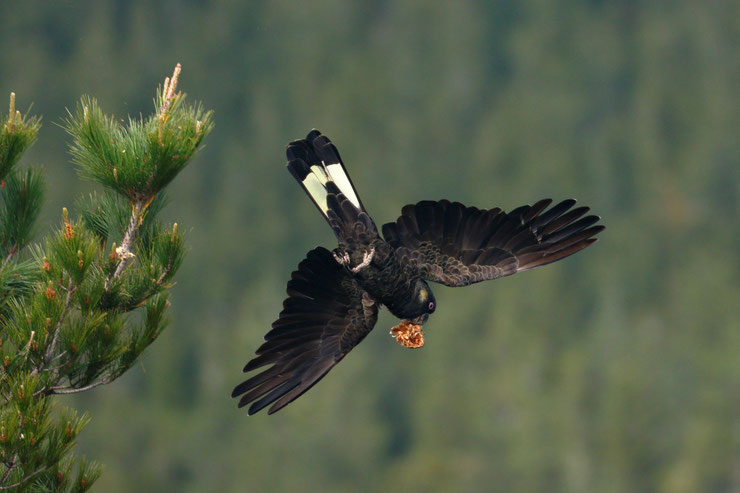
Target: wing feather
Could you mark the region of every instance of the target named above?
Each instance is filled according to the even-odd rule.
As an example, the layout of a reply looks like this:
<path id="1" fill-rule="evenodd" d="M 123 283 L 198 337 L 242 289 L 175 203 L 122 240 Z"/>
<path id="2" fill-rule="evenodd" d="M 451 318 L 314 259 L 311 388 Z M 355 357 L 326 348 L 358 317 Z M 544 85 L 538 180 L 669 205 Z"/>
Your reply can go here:
<path id="1" fill-rule="evenodd" d="M 594 215 L 585 216 L 589 207 L 573 207 L 576 201 L 572 199 L 565 200 L 550 207 L 552 199 L 543 199 L 530 206 L 521 206 L 507 213 L 498 208 L 488 210 L 465 206 L 456 202 L 442 201 L 425 201 L 404 206 L 397 222 L 385 224 L 382 229 L 385 240 L 394 247 L 398 255 L 415 265 L 426 279 L 452 286 L 462 286 L 481 281 L 509 275 L 557 261 L 585 248 L 597 241 L 594 236 L 605 228 L 600 225 L 593 226 L 600 218 Z"/>
<path id="2" fill-rule="evenodd" d="M 335 261 L 331 253 L 320 247 L 309 252 L 292 276 L 287 288 L 288 297 L 284 302 L 282 311 L 256 352 L 256 357 L 246 364 L 243 371 L 248 372 L 271 365 L 235 387 L 231 397 L 240 397 L 239 408 L 250 404 L 248 414 L 253 414 L 270 405 L 269 414 L 274 413 L 297 398 L 320 380 L 355 346 L 371 331 L 377 319 L 377 304 L 367 302 L 367 296 L 347 271 Z"/>

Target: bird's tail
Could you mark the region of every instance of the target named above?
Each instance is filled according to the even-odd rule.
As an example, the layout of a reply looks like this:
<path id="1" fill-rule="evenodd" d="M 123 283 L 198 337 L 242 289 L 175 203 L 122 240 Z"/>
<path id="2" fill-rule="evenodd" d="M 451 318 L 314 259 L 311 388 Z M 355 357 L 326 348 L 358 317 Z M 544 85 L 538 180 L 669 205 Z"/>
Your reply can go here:
<path id="1" fill-rule="evenodd" d="M 358 223 L 375 232 L 376 227 L 365 210 L 336 148 L 326 136 L 314 129 L 303 139 L 291 142 L 287 148 L 287 168 L 305 191 L 330 225 L 340 241 L 352 234 L 351 229 Z"/>

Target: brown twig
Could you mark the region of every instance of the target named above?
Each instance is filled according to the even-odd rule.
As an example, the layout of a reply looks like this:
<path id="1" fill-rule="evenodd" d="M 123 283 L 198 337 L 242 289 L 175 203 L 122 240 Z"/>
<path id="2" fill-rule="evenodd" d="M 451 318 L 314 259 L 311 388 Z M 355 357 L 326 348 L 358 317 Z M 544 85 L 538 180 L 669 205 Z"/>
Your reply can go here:
<path id="1" fill-rule="evenodd" d="M 18 487 L 28 481 L 35 476 L 46 470 L 49 466 L 48 465 L 41 468 L 15 483 L 10 485 L 1 485 L 0 490 L 6 490 Z M 5 479 L 7 478 L 2 478 Z"/>
<path id="2" fill-rule="evenodd" d="M 5 463 L 7 469 L 6 471 L 0 479 L 0 483 L 5 483 L 7 480 L 12 471 L 15 467 L 15 463 L 11 459 L 11 461 Z"/>
<path id="3" fill-rule="evenodd" d="M 113 381 L 115 378 L 110 377 L 108 378 L 104 378 L 98 381 L 88 385 L 84 387 L 74 388 L 71 386 L 49 387 L 47 391 L 52 394 L 70 394 L 82 392 L 89 390 L 98 386 L 107 384 Z"/>
<path id="4" fill-rule="evenodd" d="M 136 236 L 136 233 L 140 224 L 141 215 L 145 207 L 141 201 L 132 204 L 132 211 L 129 223 L 120 246 L 116 249 L 116 253 L 120 259 L 117 267 L 114 273 L 105 280 L 105 290 L 108 291 L 112 281 L 117 279 L 121 276 L 124 268 L 135 255 L 129 250 Z"/>
<path id="5" fill-rule="evenodd" d="M 72 296 L 77 288 L 73 284 L 72 279 L 70 276 L 66 290 L 67 292 L 63 309 L 59 316 L 59 319 L 53 330 L 51 343 L 49 345 L 39 366 L 35 367 L 31 372 L 31 376 L 39 374 L 51 363 L 63 355 L 67 351 L 63 351 L 60 355 L 53 357 L 53 354 L 56 348 L 61 330 L 62 325 L 71 305 Z M 47 389 L 42 389 L 41 391 L 34 393 L 34 396 L 44 392 Z M 30 347 L 31 341 L 29 341 L 28 347 Z M 32 334 L 31 339 L 34 338 Z"/>
<path id="6" fill-rule="evenodd" d="M 4 270 L 4 269 L 13 256 L 17 253 L 17 246 L 15 243 L 11 249 L 10 249 L 8 254 L 0 267 L 0 271 Z"/>
<path id="7" fill-rule="evenodd" d="M 67 293 L 64 306 L 59 318 L 58 322 L 55 327 L 51 343 L 48 348 L 44 356 L 44 361 L 42 366 L 38 370 L 42 370 L 44 366 L 50 362 L 57 343 L 59 335 L 61 331 L 61 327 L 71 304 L 71 299 L 72 295 L 76 289 L 73 286 L 71 277 L 70 277 L 67 288 Z"/>
<path id="8" fill-rule="evenodd" d="M 24 361 L 27 360 L 33 341 L 35 335 L 35 331 L 31 330 L 30 337 L 25 347 L 24 352 Z"/>

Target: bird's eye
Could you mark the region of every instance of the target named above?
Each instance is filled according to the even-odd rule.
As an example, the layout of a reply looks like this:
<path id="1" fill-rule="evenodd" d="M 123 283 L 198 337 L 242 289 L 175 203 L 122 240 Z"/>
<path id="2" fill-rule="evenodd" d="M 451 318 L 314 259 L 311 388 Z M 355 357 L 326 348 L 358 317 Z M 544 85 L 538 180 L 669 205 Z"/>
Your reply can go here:
<path id="1" fill-rule="evenodd" d="M 430 313 L 434 311 L 435 309 L 435 303 L 432 301 L 431 300 L 428 304 L 428 310 Z"/>

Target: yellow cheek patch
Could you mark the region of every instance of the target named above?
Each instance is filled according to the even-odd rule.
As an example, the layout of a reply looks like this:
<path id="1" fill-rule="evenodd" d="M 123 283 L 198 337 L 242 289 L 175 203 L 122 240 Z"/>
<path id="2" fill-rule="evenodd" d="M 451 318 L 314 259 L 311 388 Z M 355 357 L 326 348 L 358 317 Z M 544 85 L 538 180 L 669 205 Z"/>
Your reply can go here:
<path id="1" fill-rule="evenodd" d="M 428 298 L 428 292 L 426 289 L 422 289 L 419 293 L 418 297 L 420 302 L 424 303 Z"/>

